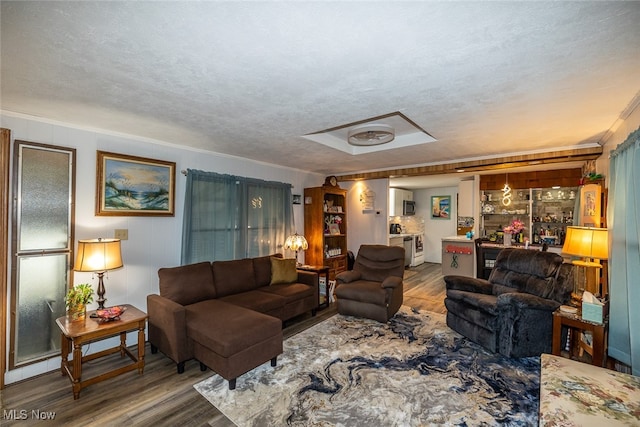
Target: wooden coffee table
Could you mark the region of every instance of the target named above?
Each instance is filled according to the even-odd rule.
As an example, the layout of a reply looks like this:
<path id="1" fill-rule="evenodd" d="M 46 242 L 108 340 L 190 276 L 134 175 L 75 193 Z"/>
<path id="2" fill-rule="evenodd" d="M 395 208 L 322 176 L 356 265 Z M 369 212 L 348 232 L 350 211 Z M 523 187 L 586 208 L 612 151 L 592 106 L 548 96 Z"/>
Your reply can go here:
<path id="1" fill-rule="evenodd" d="M 145 342 L 145 329 L 147 314 L 131 305 L 123 305 L 126 309 L 119 319 L 105 322 L 89 317 L 94 311 L 87 312 L 86 321 L 68 322 L 66 316 L 55 319 L 61 331 L 61 354 L 62 358 L 61 367 L 62 374 L 68 376 L 71 381 L 74 399 L 78 399 L 81 390 L 88 386 L 114 377 L 123 373 L 137 369 L 139 374 L 143 374 L 144 364 Z M 121 352 L 121 357 L 129 356 L 133 363 L 101 374 L 87 379 L 82 379 L 82 363 L 111 354 Z M 86 344 L 114 336 L 120 334 L 120 345 L 92 354 L 82 357 L 82 346 Z M 126 332 L 138 330 L 138 342 L 137 357 L 126 347 Z M 67 360 L 69 355 L 72 350 L 72 361 Z"/>

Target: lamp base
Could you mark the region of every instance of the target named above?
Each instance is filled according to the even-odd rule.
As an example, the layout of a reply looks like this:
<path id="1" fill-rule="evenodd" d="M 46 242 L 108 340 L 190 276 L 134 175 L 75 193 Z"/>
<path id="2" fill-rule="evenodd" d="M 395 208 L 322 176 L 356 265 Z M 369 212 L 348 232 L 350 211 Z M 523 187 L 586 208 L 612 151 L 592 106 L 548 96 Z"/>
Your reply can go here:
<path id="1" fill-rule="evenodd" d="M 99 281 L 97 293 L 98 295 L 97 303 L 98 301 L 98 309 L 104 309 L 104 303 L 106 302 L 106 298 L 104 298 L 104 296 L 106 292 L 104 285 L 103 276 L 104 276 L 104 272 L 98 272 Z"/>

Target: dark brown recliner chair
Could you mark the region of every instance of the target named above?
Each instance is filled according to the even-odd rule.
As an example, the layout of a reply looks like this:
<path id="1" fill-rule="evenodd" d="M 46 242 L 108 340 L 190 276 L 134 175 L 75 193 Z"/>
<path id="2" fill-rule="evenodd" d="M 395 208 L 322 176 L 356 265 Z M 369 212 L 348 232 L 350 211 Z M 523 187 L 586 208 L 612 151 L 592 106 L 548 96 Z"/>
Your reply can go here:
<path id="1" fill-rule="evenodd" d="M 336 277 L 336 292 L 338 310 L 339 314 L 368 318 L 383 322 L 387 322 L 399 309 L 403 301 L 404 248 L 395 246 L 373 245 L 362 245 L 359 250 L 352 270 L 339 273 Z"/>
<path id="2" fill-rule="evenodd" d="M 554 253 L 514 248 L 504 248 L 498 255 L 488 280 L 453 275 L 445 276 L 446 290 L 445 305 L 447 309 L 446 323 L 451 328 L 494 353 L 497 352 L 507 357 L 521 357 L 538 356 L 543 352 L 550 353 L 552 348 L 552 314 L 560 305 L 568 303 L 573 286 L 573 265 L 564 263 L 560 255 Z"/>

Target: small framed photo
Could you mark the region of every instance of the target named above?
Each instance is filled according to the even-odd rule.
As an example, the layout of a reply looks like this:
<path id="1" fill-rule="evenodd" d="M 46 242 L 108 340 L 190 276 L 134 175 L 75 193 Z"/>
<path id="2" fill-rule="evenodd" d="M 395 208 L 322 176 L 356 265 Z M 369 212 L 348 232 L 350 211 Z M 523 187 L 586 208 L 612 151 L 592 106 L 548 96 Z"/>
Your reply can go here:
<path id="1" fill-rule="evenodd" d="M 298 194 L 293 194 L 292 197 L 293 202 L 292 203 L 297 205 L 301 204 L 301 200 L 302 196 Z"/>
<path id="2" fill-rule="evenodd" d="M 337 235 L 341 234 L 339 224 L 333 223 L 331 224 L 329 224 L 329 233 L 332 235 Z"/>
<path id="3" fill-rule="evenodd" d="M 171 162 L 106 152 L 97 151 L 96 205 L 96 216 L 175 216 L 175 162 Z"/>
<path id="4" fill-rule="evenodd" d="M 431 196 L 431 219 L 450 219 L 451 213 L 451 196 Z"/>

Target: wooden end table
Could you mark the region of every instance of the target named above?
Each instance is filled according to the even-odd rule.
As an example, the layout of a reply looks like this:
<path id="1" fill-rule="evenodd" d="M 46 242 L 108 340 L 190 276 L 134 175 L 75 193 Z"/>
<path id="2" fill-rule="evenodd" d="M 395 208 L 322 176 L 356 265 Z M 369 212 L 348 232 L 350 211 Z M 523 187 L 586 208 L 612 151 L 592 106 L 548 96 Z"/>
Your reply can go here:
<path id="1" fill-rule="evenodd" d="M 574 332 L 571 335 L 571 348 L 573 349 L 580 345 L 578 332 L 584 332 L 588 331 L 592 333 L 593 342 L 592 343 L 592 365 L 603 367 L 606 360 L 606 349 L 608 326 L 608 318 L 605 318 L 602 324 L 589 321 L 582 319 L 580 310 L 575 314 L 563 312 L 559 307 L 553 314 L 553 330 L 552 355 L 561 356 L 562 327 L 565 326 L 569 328 Z"/>
<path id="2" fill-rule="evenodd" d="M 329 296 L 329 281 L 330 267 L 328 266 L 301 265 L 296 268 L 300 270 L 313 272 L 319 274 L 317 276 L 324 275 L 325 279 L 325 294 L 319 293 L 318 309 L 323 309 L 328 307 L 330 299 Z"/>
<path id="3" fill-rule="evenodd" d="M 86 321 L 68 322 L 66 315 L 55 320 L 61 331 L 61 373 L 68 376 L 72 384 L 74 399 L 78 399 L 81 390 L 88 386 L 130 371 L 137 369 L 139 374 L 143 374 L 145 349 L 145 329 L 147 314 L 129 304 L 124 304 L 126 310 L 121 314 L 120 319 L 104 322 L 89 316 L 96 311 L 87 312 Z M 121 357 L 129 356 L 133 363 L 101 374 L 87 379 L 82 379 L 82 363 L 112 354 L 120 351 Z M 101 340 L 120 334 L 120 345 L 115 347 L 82 357 L 82 345 Z M 126 347 L 126 332 L 138 330 L 138 342 L 137 357 Z M 68 357 L 72 350 L 73 359 L 69 362 Z"/>

